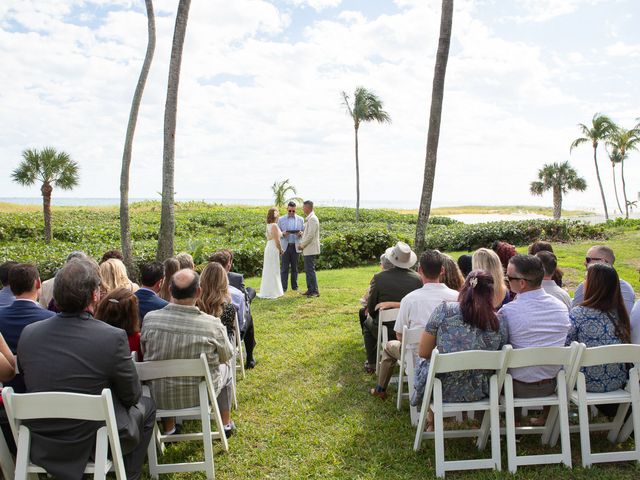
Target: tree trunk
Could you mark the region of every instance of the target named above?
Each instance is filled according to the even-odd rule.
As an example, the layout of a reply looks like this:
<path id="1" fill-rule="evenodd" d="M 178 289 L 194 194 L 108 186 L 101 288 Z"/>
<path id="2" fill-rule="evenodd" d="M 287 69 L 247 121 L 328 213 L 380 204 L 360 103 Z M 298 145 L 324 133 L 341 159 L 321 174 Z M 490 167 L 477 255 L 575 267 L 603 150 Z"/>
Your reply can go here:
<path id="1" fill-rule="evenodd" d="M 450 44 L 452 26 L 453 6 L 453 0 L 443 0 L 441 17 L 440 34 L 433 79 L 431 105 L 426 154 L 424 177 L 414 244 L 414 248 L 418 256 L 424 249 L 426 228 L 429 218 L 432 199 L 437 157 L 444 89 L 444 84 Z"/>
<path id="2" fill-rule="evenodd" d="M 619 201 L 617 189 L 617 184 L 615 174 L 615 164 L 616 163 L 612 162 L 612 170 L 613 182 L 615 197 L 618 208 L 620 212 L 621 213 L 622 213 L 622 209 L 620 204 Z"/>
<path id="3" fill-rule="evenodd" d="M 604 192 L 599 172 L 599 169 L 597 161 L 597 145 L 594 145 L 594 162 L 596 170 L 597 178 L 601 194 L 601 196 L 604 208 L 605 218 L 607 220 L 609 220 L 609 218 L 607 206 Z"/>
<path id="4" fill-rule="evenodd" d="M 53 188 L 48 182 L 44 182 L 41 188 L 41 192 L 43 199 L 44 228 L 44 235 L 45 243 L 50 244 L 52 237 L 51 216 L 51 196 Z"/>
<path id="5" fill-rule="evenodd" d="M 359 165 L 358 142 L 358 124 L 355 124 L 354 131 L 355 129 L 355 151 L 356 173 L 356 223 L 358 223 L 359 217 L 360 192 L 359 183 Z"/>
<path id="6" fill-rule="evenodd" d="M 125 264 L 131 277 L 134 273 L 135 267 L 133 262 L 132 243 L 130 227 L 128 196 L 129 192 L 129 178 L 132 150 L 132 145 L 142 96 L 154 54 L 156 40 L 154 12 L 152 0 L 145 0 L 148 23 L 148 44 L 142 68 L 134 94 L 128 122 L 122 161 L 120 184 L 120 222 L 121 246 Z"/>
<path id="7" fill-rule="evenodd" d="M 553 186 L 553 212 L 554 220 L 558 220 L 561 218 L 562 200 L 562 191 L 560 186 Z"/>
<path id="8" fill-rule="evenodd" d="M 622 183 L 623 195 L 625 203 L 625 218 L 628 219 L 629 217 L 629 203 L 627 198 L 626 189 L 626 184 L 624 174 L 624 153 L 623 153 L 621 161 L 621 173 Z"/>
<path id="9" fill-rule="evenodd" d="M 162 198 L 161 219 L 156 258 L 160 261 L 172 256 L 174 252 L 175 219 L 174 214 L 174 177 L 175 139 L 178 89 L 183 48 L 190 5 L 190 0 L 180 0 L 177 11 L 167 85 L 167 94 L 165 107 L 164 128 L 163 171 Z"/>

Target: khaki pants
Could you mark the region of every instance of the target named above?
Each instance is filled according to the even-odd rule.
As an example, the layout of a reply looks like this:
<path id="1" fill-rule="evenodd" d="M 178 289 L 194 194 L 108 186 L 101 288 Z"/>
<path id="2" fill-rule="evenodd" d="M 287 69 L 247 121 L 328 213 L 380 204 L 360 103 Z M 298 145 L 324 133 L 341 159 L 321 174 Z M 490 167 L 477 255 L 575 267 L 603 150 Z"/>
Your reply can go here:
<path id="1" fill-rule="evenodd" d="M 378 383 L 382 388 L 386 389 L 388 385 L 398 360 L 400 359 L 401 353 L 401 342 L 397 340 L 389 340 L 386 345 L 381 356 L 381 361 L 379 373 Z"/>

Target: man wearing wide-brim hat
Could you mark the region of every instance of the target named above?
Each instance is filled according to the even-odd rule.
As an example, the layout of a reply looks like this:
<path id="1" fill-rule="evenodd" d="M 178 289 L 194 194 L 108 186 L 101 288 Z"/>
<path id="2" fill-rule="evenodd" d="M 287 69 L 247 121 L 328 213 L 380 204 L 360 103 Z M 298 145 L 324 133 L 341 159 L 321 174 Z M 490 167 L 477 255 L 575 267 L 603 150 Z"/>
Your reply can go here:
<path id="1" fill-rule="evenodd" d="M 410 268 L 416 264 L 417 258 L 416 254 L 412 251 L 410 246 L 403 242 L 398 242 L 395 246 L 388 248 L 385 253 L 386 258 L 394 267 L 390 269 L 382 271 L 374 275 L 370 288 L 370 293 L 367 306 L 368 316 L 363 325 L 363 335 L 367 358 L 364 369 L 369 373 L 375 373 L 378 326 L 378 317 L 379 309 L 394 308 L 402 299 L 407 294 L 422 287 L 422 282 L 418 274 Z M 386 326 L 389 330 L 389 338 L 395 338 L 392 324 Z"/>

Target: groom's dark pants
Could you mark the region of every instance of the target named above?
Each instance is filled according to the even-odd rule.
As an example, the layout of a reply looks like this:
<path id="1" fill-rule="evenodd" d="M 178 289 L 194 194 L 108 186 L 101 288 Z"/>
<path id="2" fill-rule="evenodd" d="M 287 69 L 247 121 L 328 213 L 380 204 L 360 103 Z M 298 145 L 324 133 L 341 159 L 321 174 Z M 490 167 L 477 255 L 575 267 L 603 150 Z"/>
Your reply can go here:
<path id="1" fill-rule="evenodd" d="M 281 279 L 283 290 L 286 291 L 288 284 L 289 268 L 291 268 L 291 286 L 292 290 L 298 290 L 298 285 L 297 281 L 298 275 L 298 262 L 299 254 L 296 250 L 296 245 L 293 243 L 288 245 L 282 256 L 281 262 Z"/>
<path id="2" fill-rule="evenodd" d="M 318 293 L 318 287 L 315 269 L 315 260 L 318 255 L 304 255 L 304 265 L 306 277 L 307 289 L 308 293 Z"/>

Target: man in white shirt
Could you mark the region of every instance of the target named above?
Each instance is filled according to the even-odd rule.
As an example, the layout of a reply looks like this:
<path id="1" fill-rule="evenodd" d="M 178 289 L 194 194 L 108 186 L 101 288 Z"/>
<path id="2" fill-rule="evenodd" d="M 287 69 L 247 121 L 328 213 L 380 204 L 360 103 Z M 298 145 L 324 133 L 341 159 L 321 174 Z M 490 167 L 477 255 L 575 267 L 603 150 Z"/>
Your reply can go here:
<path id="1" fill-rule="evenodd" d="M 544 291 L 541 286 L 544 275 L 542 261 L 536 256 L 519 254 L 510 259 L 507 269 L 507 276 L 511 290 L 517 294 L 516 299 L 503 306 L 498 313 L 501 324 L 505 325 L 508 342 L 515 349 L 533 347 L 564 346 L 568 330 L 570 326 L 569 313 L 565 304 Z M 512 369 L 510 373 L 513 379 L 514 396 L 528 398 L 554 394 L 556 387 L 556 376 L 559 366 L 536 366 Z M 516 422 L 520 420 L 520 409 L 516 409 Z"/>
<path id="2" fill-rule="evenodd" d="M 554 253 L 546 251 L 542 251 L 535 254 L 541 260 L 544 270 L 544 277 L 541 285 L 545 292 L 553 296 L 564 303 L 569 311 L 572 307 L 571 299 L 567 291 L 563 289 L 552 279 L 557 269 L 557 258 Z"/>
<path id="3" fill-rule="evenodd" d="M 394 328 L 398 340 L 390 340 L 386 345 L 383 351 L 379 373 L 378 384 L 375 388 L 371 389 L 371 394 L 382 399 L 386 399 L 386 390 L 397 361 L 400 357 L 401 344 L 403 327 L 414 328 L 418 327 L 424 328 L 435 308 L 444 301 L 457 302 L 459 292 L 449 288 L 439 280 L 444 271 L 442 254 L 434 250 L 426 250 L 420 257 L 418 272 L 423 283 L 422 288 L 410 292 L 401 300 L 399 312 Z"/>

